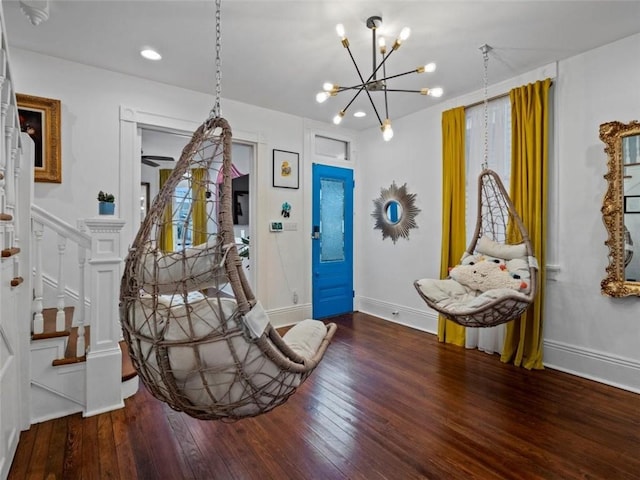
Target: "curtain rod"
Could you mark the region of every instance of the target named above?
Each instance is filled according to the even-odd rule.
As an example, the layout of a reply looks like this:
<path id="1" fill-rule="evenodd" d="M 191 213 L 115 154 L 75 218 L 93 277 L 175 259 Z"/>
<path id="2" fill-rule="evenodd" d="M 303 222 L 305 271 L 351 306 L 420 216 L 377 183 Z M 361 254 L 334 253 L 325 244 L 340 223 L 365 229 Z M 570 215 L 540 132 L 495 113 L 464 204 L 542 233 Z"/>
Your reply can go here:
<path id="1" fill-rule="evenodd" d="M 505 93 L 501 94 L 491 97 L 487 99 L 488 102 L 496 100 L 510 95 L 510 91 Z M 484 103 L 484 98 L 483 100 L 464 106 L 465 110 L 466 109 L 481 105 Z M 552 86 L 554 82 L 552 80 L 551 84 Z"/>
<path id="2" fill-rule="evenodd" d="M 509 92 L 501 94 L 488 98 L 487 101 L 489 102 L 509 96 Z M 467 109 L 470 108 L 484 104 L 484 98 L 483 100 L 467 105 L 463 108 Z"/>

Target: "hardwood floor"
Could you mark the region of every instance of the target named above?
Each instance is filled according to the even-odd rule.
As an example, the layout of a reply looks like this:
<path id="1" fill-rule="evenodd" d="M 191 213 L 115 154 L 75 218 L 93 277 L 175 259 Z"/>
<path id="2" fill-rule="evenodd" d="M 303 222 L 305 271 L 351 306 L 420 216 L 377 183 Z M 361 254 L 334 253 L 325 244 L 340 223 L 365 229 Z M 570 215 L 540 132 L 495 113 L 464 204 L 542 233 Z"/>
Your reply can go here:
<path id="1" fill-rule="evenodd" d="M 264 416 L 233 423 L 199 421 L 174 411 L 150 396 L 145 389 L 126 401 L 124 409 L 88 418 L 75 415 L 35 425 L 22 434 L 9 479 L 296 479 L 514 479 L 640 479 L 640 395 L 550 370 L 531 372 L 499 363 L 498 357 L 437 343 L 436 337 L 359 313 L 338 318 L 338 332 L 319 368 L 287 403 Z"/>

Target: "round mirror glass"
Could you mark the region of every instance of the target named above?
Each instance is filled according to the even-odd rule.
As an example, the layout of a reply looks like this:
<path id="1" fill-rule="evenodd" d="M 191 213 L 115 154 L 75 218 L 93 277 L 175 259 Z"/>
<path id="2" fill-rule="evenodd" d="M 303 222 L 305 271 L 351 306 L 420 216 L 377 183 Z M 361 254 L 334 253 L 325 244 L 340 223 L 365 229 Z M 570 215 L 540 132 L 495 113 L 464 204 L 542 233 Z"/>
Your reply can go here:
<path id="1" fill-rule="evenodd" d="M 386 206 L 385 211 L 386 218 L 388 222 L 394 225 L 398 223 L 401 220 L 403 211 L 402 205 L 397 201 L 393 200 L 388 202 Z"/>

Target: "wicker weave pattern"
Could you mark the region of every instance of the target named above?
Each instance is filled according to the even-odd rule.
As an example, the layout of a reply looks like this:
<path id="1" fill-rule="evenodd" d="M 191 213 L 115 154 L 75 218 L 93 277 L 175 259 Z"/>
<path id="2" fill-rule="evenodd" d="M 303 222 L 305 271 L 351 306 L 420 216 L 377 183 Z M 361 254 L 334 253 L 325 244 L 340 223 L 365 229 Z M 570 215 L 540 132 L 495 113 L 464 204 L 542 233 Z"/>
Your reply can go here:
<path id="1" fill-rule="evenodd" d="M 530 287 L 525 299 L 521 294 L 501 297 L 476 309 L 462 314 L 449 311 L 438 304 L 424 294 L 416 281 L 414 285 L 419 294 L 429 306 L 447 318 L 461 325 L 469 327 L 492 327 L 519 318 L 526 310 L 533 301 L 537 290 L 537 267 L 528 234 L 498 175 L 487 168 L 480 175 L 478 181 L 478 207 L 476 228 L 472 239 L 466 251 L 469 254 L 474 254 L 479 239 L 485 236 L 496 242 L 503 244 L 512 244 L 523 243 L 526 248 L 526 254 L 529 259 Z"/>
<path id="2" fill-rule="evenodd" d="M 256 302 L 245 276 L 235 243 L 231 205 L 231 130 L 225 119 L 213 118 L 208 120 L 193 134 L 173 172 L 158 194 L 137 235 L 126 261 L 121 287 L 121 323 L 133 362 L 143 382 L 155 397 L 196 418 L 234 420 L 264 413 L 285 402 L 316 367 L 322 357 L 335 330 L 335 324 L 328 324 L 326 334 L 312 358 L 303 357 L 290 348 L 270 324 L 258 340 L 251 340 L 242 320 Z M 163 252 L 158 245 L 168 228 L 190 231 L 191 239 L 201 239 L 197 246 L 181 246 L 176 252 Z M 196 213 L 205 209 L 206 223 Z M 223 184 L 215 183 L 222 168 Z M 175 212 L 171 217 L 166 212 L 169 204 Z M 204 175 L 194 175 L 194 169 L 203 169 Z"/>

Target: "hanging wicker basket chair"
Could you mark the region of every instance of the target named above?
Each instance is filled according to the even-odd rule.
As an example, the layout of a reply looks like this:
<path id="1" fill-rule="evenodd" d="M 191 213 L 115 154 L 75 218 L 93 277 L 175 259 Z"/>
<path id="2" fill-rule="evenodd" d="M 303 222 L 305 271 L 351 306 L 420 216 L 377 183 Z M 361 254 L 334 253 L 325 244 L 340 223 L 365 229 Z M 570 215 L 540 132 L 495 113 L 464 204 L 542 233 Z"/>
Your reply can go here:
<path id="1" fill-rule="evenodd" d="M 281 337 L 269 322 L 267 315 L 255 298 L 245 276 L 243 264 L 236 247 L 232 216 L 232 189 L 231 130 L 225 119 L 216 116 L 202 123 L 186 146 L 173 171 L 160 190 L 136 237 L 126 261 L 120 295 L 121 324 L 133 363 L 145 385 L 155 397 L 167 403 L 173 408 L 200 419 L 235 420 L 264 413 L 285 402 L 318 365 L 336 329 L 335 325 L 312 320 L 303 320 Z M 168 247 L 175 233 L 178 247 Z M 217 183 L 220 171 L 224 182 Z"/>
<path id="2" fill-rule="evenodd" d="M 478 178 L 478 205 L 476 227 L 471 241 L 461 260 L 461 265 L 478 266 L 477 262 L 487 258 L 503 266 L 506 275 L 509 271 L 509 266 L 514 265 L 512 275 L 524 281 L 518 283 L 523 288 L 494 288 L 479 290 L 474 290 L 452 279 L 422 279 L 414 282 L 415 287 L 428 306 L 437 311 L 447 318 L 463 326 L 470 327 L 492 327 L 519 318 L 533 301 L 537 290 L 537 275 L 538 267 L 527 232 L 497 173 L 485 168 Z M 481 270 L 472 267 L 472 271 Z"/>

